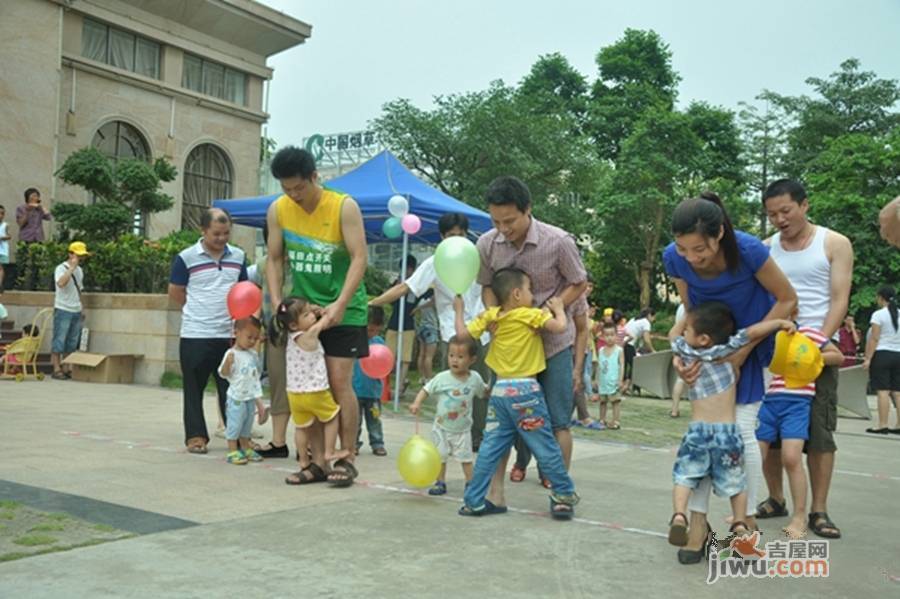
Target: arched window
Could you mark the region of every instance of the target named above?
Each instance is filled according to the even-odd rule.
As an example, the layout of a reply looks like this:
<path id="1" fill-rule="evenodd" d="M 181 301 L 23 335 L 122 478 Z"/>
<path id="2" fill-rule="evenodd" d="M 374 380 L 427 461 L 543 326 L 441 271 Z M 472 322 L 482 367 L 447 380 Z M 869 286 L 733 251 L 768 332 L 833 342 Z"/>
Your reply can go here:
<path id="1" fill-rule="evenodd" d="M 95 134 L 91 145 L 96 148 L 115 164 L 121 159 L 137 159 L 150 162 L 151 158 L 149 146 L 142 134 L 134 126 L 122 121 L 111 121 L 99 128 Z M 140 211 L 135 211 L 133 227 L 133 233 L 140 235 L 146 235 L 148 215 Z"/>
<path id="2" fill-rule="evenodd" d="M 229 160 L 221 149 L 211 144 L 202 144 L 192 150 L 185 161 L 182 215 L 182 230 L 196 230 L 200 225 L 200 219 L 203 213 L 211 204 L 213 200 L 229 198 L 231 194 L 233 175 Z"/>

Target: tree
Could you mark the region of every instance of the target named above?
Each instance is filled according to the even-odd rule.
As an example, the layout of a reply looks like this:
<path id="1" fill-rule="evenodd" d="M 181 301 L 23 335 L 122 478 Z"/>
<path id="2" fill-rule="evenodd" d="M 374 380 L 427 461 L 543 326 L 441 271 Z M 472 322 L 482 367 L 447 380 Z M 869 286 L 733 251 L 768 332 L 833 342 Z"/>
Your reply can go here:
<path id="1" fill-rule="evenodd" d="M 878 79 L 874 72 L 860 70 L 860 61 L 851 58 L 842 63 L 839 70 L 833 73 L 827 78 L 810 77 L 805 82 L 813 87 L 818 96 L 813 98 L 805 96 L 782 96 L 770 91 L 765 91 L 763 96 L 785 111 L 793 120 L 787 136 L 789 151 L 785 158 L 785 169 L 790 177 L 803 179 L 810 164 L 826 147 L 828 141 L 849 133 L 873 135 L 883 135 L 900 124 L 900 114 L 892 110 L 900 98 L 900 87 L 896 80 Z"/>
<path id="2" fill-rule="evenodd" d="M 677 93 L 676 88 L 679 78 L 671 63 L 672 53 L 656 32 L 627 29 L 623 38 L 615 43 L 600 50 L 596 58 L 598 77 L 593 86 L 588 113 L 589 128 L 595 144 L 595 150 L 602 159 L 615 160 L 624 142 L 632 132 L 643 114 L 649 109 L 672 110 Z"/>
<path id="3" fill-rule="evenodd" d="M 55 174 L 67 184 L 82 187 L 94 197 L 95 202 L 88 205 L 59 203 L 54 206 L 53 212 L 62 228 L 61 237 L 77 236 L 88 241 L 104 241 L 116 238 L 132 229 L 134 214 L 155 213 L 167 210 L 173 206 L 174 199 L 160 190 L 161 183 L 173 181 L 178 173 L 175 167 L 164 158 L 159 158 L 153 164 L 135 159 L 120 159 L 116 164 L 95 148 L 89 147 L 78 150 L 70 155 Z"/>
<path id="4" fill-rule="evenodd" d="M 522 100 L 530 105 L 532 112 L 540 114 L 564 114 L 572 118 L 579 132 L 583 125 L 587 109 L 587 92 L 588 88 L 586 78 L 572 66 L 565 57 L 558 53 L 540 56 L 519 86 L 518 93 Z"/>
<path id="5" fill-rule="evenodd" d="M 744 146 L 744 153 L 742 159 L 745 164 L 745 175 L 749 189 L 752 193 L 751 202 L 758 202 L 756 211 L 760 237 L 767 237 L 768 220 L 762 201 L 762 196 L 769 183 L 785 176 L 783 165 L 787 148 L 786 140 L 787 116 L 782 109 L 775 106 L 763 94 L 756 97 L 765 103 L 762 111 L 756 106 L 741 102 L 742 109 L 738 114 Z"/>

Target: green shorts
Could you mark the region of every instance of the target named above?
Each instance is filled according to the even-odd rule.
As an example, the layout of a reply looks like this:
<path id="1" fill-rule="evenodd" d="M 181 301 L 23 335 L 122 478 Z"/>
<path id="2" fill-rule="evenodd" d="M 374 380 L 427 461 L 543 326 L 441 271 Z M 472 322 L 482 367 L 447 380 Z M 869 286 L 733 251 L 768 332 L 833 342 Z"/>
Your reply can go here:
<path id="1" fill-rule="evenodd" d="M 809 438 L 803 450 L 807 452 L 836 452 L 837 448 L 833 436 L 837 422 L 837 408 L 838 366 L 825 366 L 816 381 L 816 393 L 811 405 Z"/>

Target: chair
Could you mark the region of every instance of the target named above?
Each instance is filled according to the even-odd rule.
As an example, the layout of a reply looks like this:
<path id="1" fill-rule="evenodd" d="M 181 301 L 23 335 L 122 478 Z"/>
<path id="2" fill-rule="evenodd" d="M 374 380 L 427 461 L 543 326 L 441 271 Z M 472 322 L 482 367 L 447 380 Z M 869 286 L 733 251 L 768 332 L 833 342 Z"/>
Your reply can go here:
<path id="1" fill-rule="evenodd" d="M 50 328 L 53 312 L 53 308 L 44 308 L 37 313 L 33 319 L 30 334 L 14 341 L 6 346 L 5 353 L 1 358 L 3 369 L 0 378 L 14 379 L 18 382 L 24 381 L 26 376 L 31 376 L 40 381 L 44 379 L 44 374 L 37 371 L 37 361 L 44 336 Z M 14 368 L 22 370 L 14 372 Z M 29 365 L 32 373 L 29 375 Z"/>

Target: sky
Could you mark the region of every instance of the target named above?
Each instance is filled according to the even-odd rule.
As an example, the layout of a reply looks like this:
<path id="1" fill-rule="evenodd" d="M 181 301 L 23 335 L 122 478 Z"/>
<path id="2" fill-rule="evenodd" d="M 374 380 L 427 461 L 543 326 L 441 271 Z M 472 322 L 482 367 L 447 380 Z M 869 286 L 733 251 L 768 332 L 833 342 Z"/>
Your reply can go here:
<path id="1" fill-rule="evenodd" d="M 274 75 L 270 90 L 268 135 L 280 145 L 297 144 L 306 136 L 363 130 L 387 102 L 405 97 L 421 108 L 431 108 L 433 96 L 485 89 L 493 79 L 517 84 L 541 55 L 560 51 L 591 83 L 596 77 L 595 55 L 601 48 L 621 38 L 626 28 L 654 29 L 671 48 L 674 68 L 680 75 L 679 104 L 700 100 L 736 110 L 739 101 L 751 101 L 764 88 L 792 96 L 812 92 L 804 82 L 809 76 L 825 77 L 851 56 L 882 78 L 900 79 L 900 0 L 762 0 L 736 2 L 717 0 L 612 0 L 538 2 L 531 0 L 259 0 L 312 26 L 312 36 L 306 43 L 269 58 Z"/>

